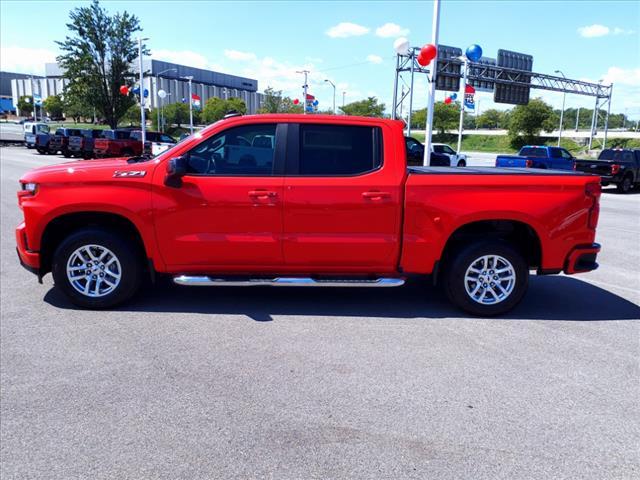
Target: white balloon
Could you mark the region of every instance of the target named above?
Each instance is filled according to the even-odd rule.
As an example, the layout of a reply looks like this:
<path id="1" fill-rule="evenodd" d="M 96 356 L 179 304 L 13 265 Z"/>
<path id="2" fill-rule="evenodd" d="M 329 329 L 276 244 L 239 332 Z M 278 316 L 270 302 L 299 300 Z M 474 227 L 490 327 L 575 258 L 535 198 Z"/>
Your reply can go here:
<path id="1" fill-rule="evenodd" d="M 163 99 L 167 96 L 167 92 L 161 89 L 157 92 L 158 97 L 161 97 L 159 98 Z"/>
<path id="2" fill-rule="evenodd" d="M 397 54 L 402 55 L 406 55 L 409 53 L 410 47 L 410 43 L 408 39 L 404 37 L 399 37 L 401 38 L 396 39 L 393 45 L 395 50 Z"/>

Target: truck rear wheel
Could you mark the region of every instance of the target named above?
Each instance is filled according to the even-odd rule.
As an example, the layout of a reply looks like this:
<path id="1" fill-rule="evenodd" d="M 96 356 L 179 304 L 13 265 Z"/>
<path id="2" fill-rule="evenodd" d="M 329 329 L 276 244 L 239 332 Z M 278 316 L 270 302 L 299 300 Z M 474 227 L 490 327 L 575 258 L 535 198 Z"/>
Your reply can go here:
<path id="1" fill-rule="evenodd" d="M 479 241 L 460 249 L 454 253 L 445 268 L 444 277 L 444 287 L 449 300 L 455 305 L 465 311 L 474 315 L 487 317 L 503 314 L 515 307 L 521 300 L 526 292 L 528 285 L 529 271 L 527 263 L 521 254 L 507 243 L 497 240 Z"/>
<path id="2" fill-rule="evenodd" d="M 75 232 L 60 243 L 53 256 L 52 273 L 56 285 L 75 305 L 90 309 L 102 309 L 111 308 L 121 304 L 132 297 L 138 289 L 141 281 L 142 271 L 141 260 L 135 248 L 112 231 L 100 228 L 86 228 Z"/>
<path id="3" fill-rule="evenodd" d="M 623 179 L 621 182 L 616 185 L 618 192 L 623 193 L 628 193 L 633 187 L 633 179 L 632 175 L 627 174 Z"/>

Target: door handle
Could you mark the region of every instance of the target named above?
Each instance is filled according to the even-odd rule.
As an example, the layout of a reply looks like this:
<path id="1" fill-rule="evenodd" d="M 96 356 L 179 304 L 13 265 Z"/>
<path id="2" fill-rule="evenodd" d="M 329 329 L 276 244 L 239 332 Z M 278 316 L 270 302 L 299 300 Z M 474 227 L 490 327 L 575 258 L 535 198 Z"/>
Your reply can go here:
<path id="1" fill-rule="evenodd" d="M 277 194 L 275 191 L 259 190 L 253 190 L 248 192 L 249 197 L 266 198 L 272 198 L 277 196 Z"/>
<path id="2" fill-rule="evenodd" d="M 374 200 L 387 199 L 391 197 L 391 194 L 388 192 L 368 191 L 362 193 L 363 198 L 368 199 Z"/>

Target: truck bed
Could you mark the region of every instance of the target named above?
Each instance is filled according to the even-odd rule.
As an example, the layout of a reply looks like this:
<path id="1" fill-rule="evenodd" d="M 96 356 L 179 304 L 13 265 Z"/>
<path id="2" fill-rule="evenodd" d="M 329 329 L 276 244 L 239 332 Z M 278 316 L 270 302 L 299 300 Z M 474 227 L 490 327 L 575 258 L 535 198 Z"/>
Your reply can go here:
<path id="1" fill-rule="evenodd" d="M 409 166 L 408 173 L 416 175 L 444 175 L 517 175 L 550 176 L 590 176 L 587 173 L 564 170 L 518 168 L 488 167 L 466 167 L 462 168 L 456 167 L 438 167 L 424 166 L 420 167 L 414 166 Z"/>

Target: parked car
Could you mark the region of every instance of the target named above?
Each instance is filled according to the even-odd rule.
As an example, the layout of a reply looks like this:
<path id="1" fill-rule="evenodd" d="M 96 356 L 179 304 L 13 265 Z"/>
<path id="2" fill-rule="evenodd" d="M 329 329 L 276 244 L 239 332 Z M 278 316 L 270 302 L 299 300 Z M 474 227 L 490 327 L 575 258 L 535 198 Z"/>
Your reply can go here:
<path id="1" fill-rule="evenodd" d="M 143 150 L 141 142 L 131 137 L 131 131 L 124 129 L 118 130 L 104 130 L 101 137 L 94 140 L 94 155 L 99 158 L 104 157 L 129 157 L 142 155 Z"/>
<path id="2" fill-rule="evenodd" d="M 76 128 L 58 128 L 55 133 L 55 134 L 51 136 L 49 144 L 49 153 L 55 154 L 59 152 L 65 157 L 68 158 L 72 156 L 72 153 L 68 150 L 69 138 L 72 136 L 78 136 L 81 134 L 81 130 Z"/>
<path id="3" fill-rule="evenodd" d="M 94 140 L 102 136 L 103 130 L 99 129 L 81 129 L 78 136 L 76 135 L 69 137 L 68 146 L 68 150 L 71 155 L 77 157 L 82 157 L 86 159 L 92 158 L 94 155 L 93 151 L 94 147 Z"/>
<path id="4" fill-rule="evenodd" d="M 422 166 L 424 161 L 424 145 L 413 137 L 405 136 L 405 140 L 407 156 L 407 164 L 410 166 Z M 430 166 L 451 166 L 451 156 L 436 152 L 433 148 L 430 158 Z M 465 158 L 465 166 L 466 164 L 466 156 Z"/>
<path id="5" fill-rule="evenodd" d="M 495 167 L 537 168 L 542 169 L 567 170 L 575 170 L 575 159 L 572 154 L 565 149 L 560 147 L 538 146 L 525 146 L 520 149 L 518 155 L 497 155 Z"/>
<path id="6" fill-rule="evenodd" d="M 155 156 L 165 151 L 173 146 L 177 143 L 174 138 L 166 134 L 158 132 L 148 131 L 145 134 L 145 154 L 147 154 Z M 141 141 L 141 131 L 131 131 L 131 138 Z"/>
<path id="7" fill-rule="evenodd" d="M 24 122 L 23 125 L 24 132 L 25 146 L 29 149 L 36 148 L 36 138 L 38 134 L 43 133 L 49 134 L 50 128 L 46 123 L 38 122 Z"/>
<path id="8" fill-rule="evenodd" d="M 576 170 L 599 175 L 603 186 L 607 186 L 610 184 L 615 184 L 618 190 L 623 193 L 628 193 L 635 186 L 640 186 L 640 149 L 627 149 L 616 148 L 612 149 L 604 149 L 599 155 L 597 160 L 576 160 Z"/>
<path id="9" fill-rule="evenodd" d="M 432 146 L 432 153 L 436 153 L 447 156 L 450 161 L 449 166 L 465 167 L 467 164 L 467 159 L 466 154 L 458 153 L 449 146 L 450 145 L 439 143 L 433 143 Z"/>
<path id="10" fill-rule="evenodd" d="M 504 313 L 518 304 L 526 292 L 530 269 L 542 274 L 586 272 L 595 269 L 600 246 L 594 242 L 599 211 L 600 178 L 576 172 L 482 168 L 407 167 L 402 122 L 377 118 L 324 115 L 283 114 L 235 117 L 216 122 L 159 157 L 76 162 L 74 170 L 62 165 L 41 167 L 25 174 L 20 180 L 19 204 L 25 218 L 15 231 L 20 262 L 40 277 L 51 271 L 57 288 L 77 305 L 86 308 L 111 308 L 124 302 L 137 292 L 145 275 L 152 279 L 159 273 L 171 275 L 175 284 L 190 286 L 238 285 L 399 287 L 409 275 L 431 275 L 455 305 L 473 314 L 486 316 Z"/>

